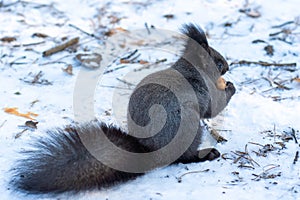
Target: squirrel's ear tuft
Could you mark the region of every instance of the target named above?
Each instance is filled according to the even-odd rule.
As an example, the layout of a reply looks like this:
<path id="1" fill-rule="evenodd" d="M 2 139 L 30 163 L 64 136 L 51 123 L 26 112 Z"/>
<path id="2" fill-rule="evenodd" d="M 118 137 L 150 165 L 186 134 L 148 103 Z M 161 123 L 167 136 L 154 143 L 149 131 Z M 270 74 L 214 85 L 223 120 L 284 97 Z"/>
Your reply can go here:
<path id="1" fill-rule="evenodd" d="M 188 40 L 192 40 L 191 39 L 195 41 L 203 47 L 204 49 L 209 50 L 208 42 L 205 34 L 203 30 L 197 25 L 190 23 L 188 24 L 183 24 L 182 28 L 180 29 L 182 33 L 189 37 Z"/>

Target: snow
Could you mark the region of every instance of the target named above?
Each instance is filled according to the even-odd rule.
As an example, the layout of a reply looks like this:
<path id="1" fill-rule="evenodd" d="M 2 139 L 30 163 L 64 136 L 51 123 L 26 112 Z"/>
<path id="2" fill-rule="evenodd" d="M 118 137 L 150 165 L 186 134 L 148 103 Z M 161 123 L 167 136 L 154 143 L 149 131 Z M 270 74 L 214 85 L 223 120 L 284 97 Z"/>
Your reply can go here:
<path id="1" fill-rule="evenodd" d="M 291 80 L 299 75 L 300 34 L 299 21 L 299 2 L 295 0 L 252 1 L 208 0 L 200 1 L 184 0 L 127 1 L 68 0 L 62 1 L 54 0 L 44 1 L 0 1 L 0 37 L 9 36 L 18 39 L 10 43 L 0 42 L 0 147 L 0 199 L 52 199 L 53 197 L 40 195 L 28 196 L 12 189 L 8 184 L 10 177 L 9 169 L 13 167 L 13 162 L 21 156 L 17 152 L 28 147 L 35 137 L 44 137 L 46 129 L 74 122 L 73 92 L 79 73 L 86 72 L 93 76 L 100 71 L 86 69 L 74 58 L 77 53 L 101 52 L 105 62 L 113 61 L 118 56 L 122 57 L 137 47 L 128 40 L 127 49 L 120 48 L 121 40 L 106 36 L 106 44 L 116 45 L 107 49 L 102 40 L 96 39 L 70 26 L 72 24 L 103 39 L 103 32 L 119 27 L 130 31 L 134 37 L 146 40 L 143 34 L 147 34 L 145 23 L 150 27 L 150 31 L 156 33 L 151 24 L 158 30 L 166 30 L 177 33 L 182 23 L 194 22 L 202 26 L 207 31 L 210 45 L 227 57 L 228 63 L 236 62 L 241 60 L 283 63 L 298 63 L 292 72 L 284 67 L 263 67 L 257 64 L 243 65 L 234 64 L 224 78 L 233 82 L 237 90 L 230 103 L 218 117 L 208 122 L 229 141 L 216 146 L 224 156 L 211 162 L 172 165 L 149 173 L 132 181 L 106 189 L 83 192 L 77 195 L 63 194 L 53 198 L 69 199 L 210 199 L 300 199 L 300 177 L 299 162 L 294 162 L 295 155 L 299 148 L 291 134 L 295 129 L 295 136 L 299 141 L 300 119 L 300 106 L 299 95 L 300 83 Z M 104 75 L 99 82 L 95 91 L 94 110 L 96 117 L 107 122 L 117 122 L 126 130 L 125 114 L 126 108 L 126 99 L 134 87 L 120 82 L 115 78 L 120 78 L 135 83 L 147 74 L 169 66 L 174 62 L 181 47 L 175 39 L 166 34 L 160 38 L 154 37 L 152 43 L 166 40 L 172 43 L 168 46 L 160 46 L 152 51 L 148 48 L 140 49 L 142 59 L 152 63 L 167 57 L 167 61 L 141 71 L 134 78 L 126 76 L 129 72 L 144 66 L 139 64 L 131 64 L 122 69 Z M 31 111 L 40 115 L 35 119 L 39 122 L 37 131 L 28 130 L 15 138 L 23 129 L 20 125 L 24 124 L 27 119 L 8 114 L 3 111 L 4 107 L 18 107 L 20 112 Z M 80 40 L 77 52 L 66 50 L 48 57 L 42 57 L 42 52 L 62 42 L 62 38 L 72 39 L 78 36 Z M 52 85 L 27 84 L 22 79 L 33 79 L 28 73 L 37 74 L 40 70 L 44 73 L 42 78 L 50 81 Z M 288 21 L 296 22 L 282 27 L 292 29 L 292 34 L 279 34 L 286 42 L 271 38 L 269 34 L 279 32 L 283 28 L 271 28 Z M 257 18 L 253 18 L 240 11 L 246 6 L 262 14 Z M 274 56 L 269 56 L 263 48 L 268 44 L 274 46 Z M 273 147 L 262 156 L 254 153 L 262 149 L 265 144 Z M 275 89 L 276 84 L 268 82 L 273 79 L 291 89 Z M 73 77 L 62 71 L 70 63 L 73 67 Z M 243 153 L 248 153 L 253 160 L 250 164 L 248 159 L 236 159 Z M 31 37 L 35 33 L 48 34 L 48 38 Z M 44 42 L 38 45 L 16 47 L 12 45 L 37 43 Z M 117 113 L 115 107 L 120 108 L 121 117 L 114 119 L 113 114 Z M 199 172 L 184 175 L 180 184 L 177 178 L 188 172 Z M 117 16 L 121 20 L 114 24 L 111 16 Z M 109 69 L 120 67 L 121 63 L 113 63 Z M 173 14 L 175 18 L 165 19 L 165 14 Z M 256 39 L 263 40 L 267 43 L 252 43 Z M 124 89 L 117 90 L 108 86 L 118 86 Z M 284 141 L 285 136 L 290 136 L 292 140 Z M 275 102 L 274 97 L 283 99 Z M 223 26 L 228 22 L 232 26 Z M 238 167 L 243 164 L 249 167 Z"/>

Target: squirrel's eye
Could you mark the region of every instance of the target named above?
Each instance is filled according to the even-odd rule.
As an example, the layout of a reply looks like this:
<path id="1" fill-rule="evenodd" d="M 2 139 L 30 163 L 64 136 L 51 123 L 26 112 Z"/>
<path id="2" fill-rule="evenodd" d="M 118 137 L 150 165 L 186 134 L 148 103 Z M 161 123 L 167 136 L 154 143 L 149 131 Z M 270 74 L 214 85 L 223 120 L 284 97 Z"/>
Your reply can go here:
<path id="1" fill-rule="evenodd" d="M 217 62 L 217 66 L 219 70 L 222 70 L 223 68 L 223 66 L 222 62 Z"/>

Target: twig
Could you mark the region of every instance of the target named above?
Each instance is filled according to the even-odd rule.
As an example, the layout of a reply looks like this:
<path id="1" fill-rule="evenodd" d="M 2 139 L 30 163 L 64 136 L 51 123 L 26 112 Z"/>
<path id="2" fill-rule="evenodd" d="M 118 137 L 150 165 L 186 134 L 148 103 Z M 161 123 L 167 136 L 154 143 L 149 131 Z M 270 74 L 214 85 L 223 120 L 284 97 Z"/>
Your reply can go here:
<path id="1" fill-rule="evenodd" d="M 283 30 L 273 33 L 270 33 L 269 36 L 272 37 L 280 34 L 286 32 Z"/>
<path id="2" fill-rule="evenodd" d="M 148 35 L 152 34 L 151 33 L 147 23 L 145 23 L 145 25 Z"/>
<path id="3" fill-rule="evenodd" d="M 106 74 L 116 71 L 120 69 L 122 69 L 126 67 L 126 65 L 124 65 L 110 70 L 105 71 L 104 74 Z"/>
<path id="4" fill-rule="evenodd" d="M 31 43 L 25 44 L 21 44 L 13 45 L 13 47 L 25 47 L 37 45 L 44 44 L 45 42 L 46 41 L 42 41 L 40 42 Z"/>
<path id="5" fill-rule="evenodd" d="M 127 90 L 131 90 L 133 89 L 127 88 L 125 88 L 116 86 L 104 85 L 100 85 L 100 87 L 108 88 L 119 89 Z"/>
<path id="6" fill-rule="evenodd" d="M 272 82 L 276 85 L 277 85 L 277 88 L 288 90 L 292 89 L 279 83 L 275 81 Z"/>
<path id="7" fill-rule="evenodd" d="M 136 49 L 127 56 L 121 58 L 120 60 L 127 60 L 137 53 L 139 51 Z"/>
<path id="8" fill-rule="evenodd" d="M 43 76 L 43 72 L 41 71 L 39 71 L 39 73 L 35 75 L 33 80 L 30 82 L 33 84 L 37 83 L 42 76 Z"/>
<path id="9" fill-rule="evenodd" d="M 247 148 L 248 145 L 246 143 L 245 147 L 245 151 L 244 152 L 238 151 L 230 151 L 234 154 L 238 156 L 238 158 L 234 160 L 234 163 L 236 163 L 242 158 L 243 158 L 249 161 L 249 163 L 253 166 L 247 166 L 242 163 L 241 164 L 239 167 L 249 167 L 254 169 L 254 164 L 252 163 L 254 163 L 258 166 L 260 166 L 250 155 Z"/>
<path id="10" fill-rule="evenodd" d="M 57 63 L 60 64 L 67 64 L 67 62 L 61 61 L 63 59 L 67 57 L 74 56 L 72 55 L 66 55 L 54 61 L 44 63 L 38 64 L 41 66 L 51 64 Z"/>
<path id="11" fill-rule="evenodd" d="M 297 63 L 271 63 L 263 61 L 252 61 L 242 60 L 237 62 L 233 62 L 229 65 L 239 64 L 240 65 L 247 65 L 254 64 L 264 66 L 264 67 L 269 66 L 285 67 L 296 67 L 297 65 Z"/>
<path id="12" fill-rule="evenodd" d="M 4 7 L 8 7 L 19 3 L 23 1 L 17 0 L 16 2 L 5 4 L 2 3 L 4 2 L 0 2 L 0 8 L 2 7 L 6 8 Z"/>
<path id="13" fill-rule="evenodd" d="M 167 59 L 165 58 L 163 59 L 157 60 L 156 62 L 152 63 L 146 65 L 141 67 L 142 68 L 134 69 L 134 72 L 140 71 L 145 69 L 149 69 L 151 66 L 159 64 L 167 61 Z"/>
<path id="14" fill-rule="evenodd" d="M 17 139 L 22 136 L 23 133 L 29 130 L 27 128 L 23 130 L 15 135 L 15 139 Z"/>
<path id="15" fill-rule="evenodd" d="M 8 120 L 4 120 L 0 126 L 1 129 L 7 121 Z"/>
<path id="16" fill-rule="evenodd" d="M 286 43 L 290 45 L 294 44 L 293 43 L 293 42 L 286 41 L 286 39 L 278 37 L 274 37 L 269 40 L 278 40 Z"/>
<path id="17" fill-rule="evenodd" d="M 253 142 L 249 142 L 247 143 L 259 146 L 264 147 L 264 145 L 257 143 Z"/>
<path id="18" fill-rule="evenodd" d="M 297 98 L 298 98 L 299 100 L 300 96 L 295 97 L 291 96 L 293 97 L 285 97 L 275 96 L 270 97 L 274 100 L 272 101 L 276 101 L 289 100 L 293 100 Z M 273 87 L 272 89 L 274 89 Z"/>
<path id="19" fill-rule="evenodd" d="M 135 84 L 128 82 L 119 78 L 116 78 L 117 80 L 129 86 L 135 86 Z"/>
<path id="20" fill-rule="evenodd" d="M 218 133 L 215 129 L 211 129 L 210 132 L 210 133 L 212 136 L 218 143 L 226 142 L 229 140 L 226 139 Z"/>
<path id="21" fill-rule="evenodd" d="M 179 183 L 183 182 L 182 181 L 182 177 L 189 174 L 198 173 L 208 172 L 210 169 L 207 169 L 203 170 L 193 171 L 187 172 L 183 174 L 177 178 L 176 178 Z"/>
<path id="22" fill-rule="evenodd" d="M 256 177 L 251 180 L 254 180 L 259 181 L 261 179 L 272 179 L 281 175 L 281 172 L 280 172 L 277 174 L 270 174 L 269 176 L 267 172 L 275 168 L 281 167 L 279 166 L 281 165 L 277 165 L 271 164 L 263 167 L 263 172 L 258 175 L 256 174 L 251 174 Z M 270 167 L 269 168 L 265 170 L 266 167 Z"/>
<path id="23" fill-rule="evenodd" d="M 74 38 L 66 42 L 55 47 L 49 49 L 43 52 L 43 57 L 49 56 L 53 54 L 61 51 L 69 47 L 78 43 L 79 41 L 79 37 L 75 37 L 77 38 Z"/>
<path id="24" fill-rule="evenodd" d="M 287 25 L 294 23 L 294 21 L 288 21 L 284 23 L 279 25 L 272 26 L 271 28 L 280 28 Z"/>
<path id="25" fill-rule="evenodd" d="M 296 164 L 297 160 L 298 162 L 299 155 L 299 151 L 297 151 L 294 158 L 293 163 L 294 164 Z"/>
<path id="26" fill-rule="evenodd" d="M 242 60 L 240 61 L 231 63 L 230 65 L 236 64 L 245 65 L 255 64 L 263 66 L 283 66 L 296 67 L 297 65 L 297 63 L 271 63 L 263 61 L 250 61 Z"/>
<path id="27" fill-rule="evenodd" d="M 295 131 L 292 127 L 292 133 L 291 134 L 294 139 L 296 144 L 298 144 L 298 142 L 296 136 Z"/>
<path id="28" fill-rule="evenodd" d="M 17 62 L 17 61 L 22 59 L 26 59 L 26 56 L 22 56 L 22 57 L 17 58 L 13 61 L 9 63 L 10 66 L 14 65 L 17 64 L 15 65 L 22 64 L 28 64 L 24 62 Z"/>
<path id="29" fill-rule="evenodd" d="M 92 33 L 89 33 L 76 26 L 72 24 L 69 24 L 70 27 L 74 28 L 79 31 L 89 36 L 99 40 L 101 40 L 103 39 L 99 37 Z"/>
<path id="30" fill-rule="evenodd" d="M 38 72 L 35 76 L 34 74 L 33 80 L 20 79 L 27 83 L 34 84 L 48 85 L 52 85 L 52 83 L 45 79 L 41 79 L 42 75 L 43 77 L 43 72 L 41 71 L 39 71 L 39 74 Z M 32 74 L 31 72 L 27 75 L 31 76 Z"/>

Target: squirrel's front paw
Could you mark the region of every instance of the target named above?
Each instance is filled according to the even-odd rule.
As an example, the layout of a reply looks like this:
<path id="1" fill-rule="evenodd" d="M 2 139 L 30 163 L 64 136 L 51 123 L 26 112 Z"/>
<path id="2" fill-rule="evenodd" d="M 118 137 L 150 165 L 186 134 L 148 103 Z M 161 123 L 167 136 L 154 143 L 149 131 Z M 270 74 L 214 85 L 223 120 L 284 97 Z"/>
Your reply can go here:
<path id="1" fill-rule="evenodd" d="M 231 97 L 235 94 L 236 90 L 233 84 L 233 83 L 228 81 L 227 83 L 226 81 L 226 89 L 225 87 L 226 94 L 228 101 L 229 101 Z"/>

